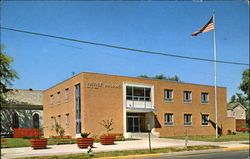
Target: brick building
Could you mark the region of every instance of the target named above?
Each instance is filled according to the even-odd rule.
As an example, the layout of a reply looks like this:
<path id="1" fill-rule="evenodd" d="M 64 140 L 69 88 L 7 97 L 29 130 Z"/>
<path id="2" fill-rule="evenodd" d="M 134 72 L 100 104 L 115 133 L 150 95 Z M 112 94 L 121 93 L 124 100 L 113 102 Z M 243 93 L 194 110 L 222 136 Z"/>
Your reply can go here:
<path id="1" fill-rule="evenodd" d="M 105 131 L 99 123 L 100 121 L 112 118 L 114 122 L 113 126 L 114 128 L 113 133 L 123 133 L 125 137 L 130 137 L 137 133 L 142 133 L 150 129 L 155 136 L 169 136 L 182 135 L 186 129 L 190 135 L 215 134 L 214 95 L 214 87 L 210 86 L 177 82 L 120 76 L 92 73 L 81 73 L 56 85 L 44 91 L 44 134 L 47 138 L 48 136 L 57 135 L 53 129 L 55 125 L 55 120 L 65 129 L 65 135 L 70 135 L 74 137 L 79 136 L 81 132 L 91 132 L 92 136 L 101 136 Z M 235 125 L 234 118 L 227 118 L 226 88 L 222 87 L 218 87 L 218 125 L 222 133 L 226 134 L 228 130 L 235 131 Z"/>

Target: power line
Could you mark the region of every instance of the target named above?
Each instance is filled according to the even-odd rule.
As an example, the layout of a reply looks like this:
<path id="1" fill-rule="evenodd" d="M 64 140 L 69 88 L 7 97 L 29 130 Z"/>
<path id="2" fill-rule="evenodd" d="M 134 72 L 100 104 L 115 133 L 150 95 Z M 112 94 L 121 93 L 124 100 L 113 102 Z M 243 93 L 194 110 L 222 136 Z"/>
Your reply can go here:
<path id="1" fill-rule="evenodd" d="M 111 45 L 107 44 L 91 42 L 87 41 L 79 40 L 70 38 L 62 37 L 46 34 L 39 33 L 27 31 L 10 28 L 4 27 L 0 27 L 2 29 L 18 32 L 30 34 L 42 36 L 59 39 L 71 41 L 82 43 L 84 43 L 94 45 L 102 46 L 119 49 L 132 51 L 144 53 L 151 54 L 166 56 L 181 58 L 188 59 L 204 61 L 213 62 L 224 63 L 228 64 L 245 65 L 249 66 L 249 64 L 236 62 L 227 61 L 217 60 L 215 61 L 211 59 L 207 59 L 194 57 L 185 56 L 170 54 L 165 53 L 161 52 L 157 52 L 144 50 L 137 49 L 124 47 Z"/>

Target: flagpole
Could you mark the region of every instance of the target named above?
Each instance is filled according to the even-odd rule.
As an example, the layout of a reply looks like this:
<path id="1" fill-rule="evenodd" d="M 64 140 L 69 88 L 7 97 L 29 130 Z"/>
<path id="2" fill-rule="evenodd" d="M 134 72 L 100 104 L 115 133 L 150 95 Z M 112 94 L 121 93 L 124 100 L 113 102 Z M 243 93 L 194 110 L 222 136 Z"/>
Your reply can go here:
<path id="1" fill-rule="evenodd" d="M 216 133 L 216 138 L 218 138 L 218 112 L 217 99 L 218 101 L 217 96 L 217 85 L 216 70 L 216 36 L 215 32 L 216 28 L 215 23 L 215 12 L 213 9 L 213 18 L 214 28 L 213 37 L 214 45 L 213 43 L 214 47 L 214 95 L 215 95 L 214 99 L 215 107 L 215 115 L 216 131 L 215 129 Z"/>

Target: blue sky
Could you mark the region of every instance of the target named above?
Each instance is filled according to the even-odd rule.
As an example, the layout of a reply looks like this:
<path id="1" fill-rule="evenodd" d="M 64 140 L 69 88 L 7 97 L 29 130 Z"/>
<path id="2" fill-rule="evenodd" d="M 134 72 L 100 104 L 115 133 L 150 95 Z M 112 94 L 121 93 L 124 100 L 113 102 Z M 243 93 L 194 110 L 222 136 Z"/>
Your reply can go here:
<path id="1" fill-rule="evenodd" d="M 140 1 L 110 1 L 106 2 L 76 1 L 3 1 L 1 8 L 1 26 L 22 30 L 30 31 L 88 41 L 108 44 L 132 48 L 186 56 L 213 59 L 213 30 L 207 33 L 201 34 L 196 37 L 191 37 L 190 34 L 196 31 L 206 24 L 212 15 L 212 10 L 215 9 L 216 15 L 216 26 L 217 60 L 231 61 L 245 63 L 249 63 L 249 28 L 248 3 L 243 1 L 241 2 L 224 1 L 212 2 L 200 2 Z M 16 59 L 12 66 L 18 73 L 21 79 L 15 80 L 13 88 L 24 89 L 31 88 L 41 90 L 46 89 L 72 76 L 72 72 L 78 73 L 83 72 L 92 72 L 135 77 L 144 74 L 151 76 L 158 74 L 164 74 L 167 76 L 179 76 L 181 80 L 187 83 L 192 83 L 208 85 L 214 85 L 213 74 L 213 63 L 209 62 L 190 60 L 164 56 L 144 54 L 142 53 L 74 42 L 20 33 L 1 29 L 1 43 L 6 46 L 5 52 Z M 217 84 L 228 88 L 228 99 L 235 93 L 239 92 L 238 87 L 241 81 L 241 72 L 248 67 L 246 66 L 217 63 Z"/>

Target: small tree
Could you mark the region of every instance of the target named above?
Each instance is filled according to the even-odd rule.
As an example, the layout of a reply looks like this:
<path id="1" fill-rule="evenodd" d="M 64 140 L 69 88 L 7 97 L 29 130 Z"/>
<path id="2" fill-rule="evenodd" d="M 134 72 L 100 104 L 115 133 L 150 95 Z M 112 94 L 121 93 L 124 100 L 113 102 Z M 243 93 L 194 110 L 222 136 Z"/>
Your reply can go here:
<path id="1" fill-rule="evenodd" d="M 112 124 L 113 126 L 113 119 L 109 119 L 111 120 L 108 119 L 106 120 L 102 120 L 99 124 L 103 126 L 106 130 L 106 134 L 108 137 L 109 133 L 110 132 L 113 130 Z"/>
<path id="2" fill-rule="evenodd" d="M 57 121 L 55 117 L 54 118 L 55 124 L 55 128 L 56 134 L 60 136 L 64 136 L 65 132 L 64 128 L 61 127 L 61 126 Z"/>

